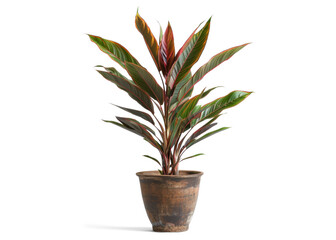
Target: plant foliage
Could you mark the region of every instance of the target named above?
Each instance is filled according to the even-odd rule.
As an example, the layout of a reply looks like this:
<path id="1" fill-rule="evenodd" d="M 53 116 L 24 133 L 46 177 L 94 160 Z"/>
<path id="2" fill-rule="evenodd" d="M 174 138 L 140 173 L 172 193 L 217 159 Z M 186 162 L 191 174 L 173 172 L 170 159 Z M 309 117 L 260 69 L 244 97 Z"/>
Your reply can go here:
<path id="1" fill-rule="evenodd" d="M 152 156 L 143 155 L 161 165 L 160 173 L 166 175 L 174 175 L 178 174 L 179 163 L 184 160 L 202 155 L 203 153 L 181 158 L 185 151 L 195 144 L 211 136 L 228 128 L 224 127 L 213 130 L 215 123 L 223 110 L 236 106 L 252 93 L 245 91 L 233 91 L 222 97 L 203 105 L 199 104 L 200 99 L 206 97 L 215 87 L 192 96 L 194 87 L 206 74 L 244 48 L 247 44 L 240 45 L 223 51 L 213 57 L 196 71 L 192 74 L 191 69 L 201 56 L 207 41 L 210 28 L 211 18 L 201 27 L 196 28 L 180 49 L 175 54 L 175 48 L 173 31 L 169 22 L 164 34 L 161 28 L 159 42 L 158 42 L 145 21 L 137 12 L 135 19 L 135 26 L 141 34 L 160 75 L 161 82 L 157 81 L 122 44 L 89 34 L 90 39 L 105 53 L 127 71 L 129 77 L 124 77 L 116 68 L 99 66 L 105 70 L 97 70 L 103 77 L 124 91 L 145 109 L 141 111 L 120 106 L 116 106 L 129 113 L 146 121 L 149 126 L 133 118 L 121 117 L 116 117 L 117 121 L 105 121 L 123 128 L 140 136 L 159 151 L 161 162 Z M 155 115 L 155 107 L 158 112 Z"/>

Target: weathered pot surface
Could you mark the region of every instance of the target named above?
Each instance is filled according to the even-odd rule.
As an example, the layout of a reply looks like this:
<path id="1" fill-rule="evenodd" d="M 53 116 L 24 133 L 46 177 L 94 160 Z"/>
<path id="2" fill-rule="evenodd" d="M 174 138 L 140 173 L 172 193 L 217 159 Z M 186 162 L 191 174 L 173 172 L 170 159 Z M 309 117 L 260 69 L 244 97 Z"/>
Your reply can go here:
<path id="1" fill-rule="evenodd" d="M 197 200 L 199 188 L 200 178 L 204 173 L 197 171 L 179 171 L 179 175 L 162 175 L 157 171 L 145 171 L 136 173 L 140 180 L 142 195 L 147 214 L 152 224 L 154 231 L 161 232 L 179 232 L 188 230 L 189 224 L 195 208 Z"/>

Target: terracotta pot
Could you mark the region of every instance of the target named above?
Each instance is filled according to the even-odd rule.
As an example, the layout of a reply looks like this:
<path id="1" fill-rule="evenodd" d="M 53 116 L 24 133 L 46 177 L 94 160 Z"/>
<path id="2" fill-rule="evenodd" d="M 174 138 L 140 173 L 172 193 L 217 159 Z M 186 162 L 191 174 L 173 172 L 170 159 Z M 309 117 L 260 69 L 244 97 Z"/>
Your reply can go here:
<path id="1" fill-rule="evenodd" d="M 153 231 L 162 232 L 179 232 L 188 230 L 189 224 L 194 211 L 197 200 L 199 188 L 200 178 L 203 173 L 196 171 L 179 171 L 179 175 L 160 175 L 158 171 L 146 171 L 144 172 L 139 172 L 135 175 L 139 176 L 142 194 L 143 199 L 147 214 L 152 224 Z"/>

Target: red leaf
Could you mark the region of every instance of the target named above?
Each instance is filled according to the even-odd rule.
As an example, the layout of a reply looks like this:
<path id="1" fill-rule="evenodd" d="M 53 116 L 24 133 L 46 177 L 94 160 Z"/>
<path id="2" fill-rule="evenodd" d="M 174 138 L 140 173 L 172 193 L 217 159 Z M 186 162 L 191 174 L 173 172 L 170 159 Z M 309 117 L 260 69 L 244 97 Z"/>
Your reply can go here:
<path id="1" fill-rule="evenodd" d="M 164 34 L 161 42 L 159 46 L 159 54 L 158 56 L 160 68 L 165 76 L 166 76 L 175 60 L 175 53 L 174 38 L 172 29 L 169 22 L 168 21 L 168 25 Z"/>

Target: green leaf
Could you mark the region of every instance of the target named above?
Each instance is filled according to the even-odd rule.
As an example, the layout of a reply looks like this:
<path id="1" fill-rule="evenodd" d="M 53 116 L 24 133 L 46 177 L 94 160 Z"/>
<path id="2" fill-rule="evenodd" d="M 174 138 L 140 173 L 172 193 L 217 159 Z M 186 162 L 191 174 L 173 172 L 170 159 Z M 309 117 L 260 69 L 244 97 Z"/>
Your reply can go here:
<path id="1" fill-rule="evenodd" d="M 149 127 L 144 124 L 141 123 L 136 120 L 131 118 L 117 117 L 116 117 L 120 122 L 126 126 L 138 131 L 139 132 L 142 134 L 147 137 L 150 131 L 153 135 L 155 135 L 155 132 Z"/>
<path id="2" fill-rule="evenodd" d="M 221 87 L 223 86 L 216 86 L 218 87 L 214 87 L 205 91 L 205 89 L 203 95 L 202 93 L 202 98 L 206 97 L 210 92 L 217 88 Z"/>
<path id="3" fill-rule="evenodd" d="M 188 128 L 185 129 L 187 130 L 192 127 L 196 125 L 198 122 L 199 118 L 201 115 L 201 110 L 202 106 L 201 105 L 197 105 L 194 109 L 192 113 L 193 114 L 197 116 L 193 119 L 192 120 L 190 123 Z"/>
<path id="4" fill-rule="evenodd" d="M 142 118 L 147 121 L 153 124 L 154 126 L 155 124 L 151 116 L 148 114 L 144 112 L 128 108 L 123 107 L 113 104 L 115 106 L 130 113 Z"/>
<path id="5" fill-rule="evenodd" d="M 184 132 L 188 130 L 193 126 L 193 122 L 198 121 L 201 115 L 201 106 L 197 105 L 196 105 L 189 116 L 183 121 L 183 124 L 181 124 L 181 132 Z"/>
<path id="6" fill-rule="evenodd" d="M 170 104 L 171 106 L 175 104 L 178 100 L 178 97 L 180 93 L 181 95 L 181 91 L 180 91 L 183 87 L 189 80 L 192 76 L 191 72 L 189 70 L 189 72 L 184 78 L 184 79 L 179 82 L 174 89 L 173 93 L 170 100 Z M 192 92 L 193 91 L 189 91 L 190 94 L 186 94 L 184 98 L 187 98 L 191 96 Z M 180 101 L 182 100 L 181 98 Z"/>
<path id="7" fill-rule="evenodd" d="M 186 121 L 178 117 L 174 120 L 174 124 L 171 124 L 171 133 L 169 137 L 169 144 L 170 148 L 175 144 L 178 138 L 181 134 L 183 129 L 184 128 L 180 126 Z"/>
<path id="8" fill-rule="evenodd" d="M 100 67 L 105 69 L 106 71 L 118 76 L 127 80 L 130 82 L 134 82 L 123 75 L 113 67 L 105 67 L 101 65 L 97 65 L 94 67 Z"/>
<path id="9" fill-rule="evenodd" d="M 108 120 L 103 120 L 104 122 L 111 123 L 124 129 L 136 134 L 137 135 L 138 135 L 142 137 L 143 137 L 143 135 L 133 129 L 129 127 L 114 121 Z"/>
<path id="10" fill-rule="evenodd" d="M 87 35 L 90 37 L 91 41 L 95 43 L 99 48 L 100 50 L 109 55 L 112 59 L 118 63 L 124 68 L 125 68 L 125 62 L 130 62 L 135 64 L 140 65 L 138 61 L 130 54 L 128 50 L 118 43 L 113 41 L 102 38 L 98 36 L 91 35 Z"/>
<path id="11" fill-rule="evenodd" d="M 131 129 L 137 134 L 143 137 L 145 137 L 143 138 L 149 142 L 149 143 L 160 151 L 162 151 L 162 148 L 160 144 L 155 140 L 151 134 L 155 135 L 155 132 L 147 126 L 143 124 L 140 123 L 134 119 L 128 118 L 116 117 L 123 125 Z"/>
<path id="12" fill-rule="evenodd" d="M 185 143 L 184 146 L 188 146 L 190 142 L 191 142 L 196 138 L 213 127 L 214 126 L 218 124 L 216 123 L 214 123 L 210 124 L 208 123 L 206 124 L 201 127 L 191 135 Z"/>
<path id="13" fill-rule="evenodd" d="M 158 70 L 160 70 L 158 60 L 158 51 L 159 47 L 156 39 L 152 33 L 149 27 L 145 21 L 139 14 L 138 11 L 135 18 L 135 23 L 136 27 L 138 30 L 142 35 L 144 39 L 148 49 Z"/>
<path id="14" fill-rule="evenodd" d="M 184 158 L 179 162 L 181 162 L 187 159 L 193 158 L 198 156 L 205 155 L 204 153 L 201 153 L 197 154 Z"/>
<path id="15" fill-rule="evenodd" d="M 179 138 L 183 132 L 184 132 L 191 128 L 190 127 L 191 124 L 194 120 L 199 118 L 201 114 L 201 111 L 195 111 L 195 109 L 200 109 L 198 108 L 200 107 L 196 106 L 190 115 L 183 119 L 182 118 L 178 116 L 173 119 L 171 125 L 170 123 L 171 131 L 172 132 L 170 137 L 169 146 L 173 146 Z"/>
<path id="16" fill-rule="evenodd" d="M 163 103 L 163 90 L 158 84 L 153 76 L 144 68 L 140 66 L 136 65 L 132 63 L 125 63 L 126 67 L 126 69 L 133 80 L 139 87 L 149 94 L 152 98 L 156 100 L 161 104 Z"/>
<path id="17" fill-rule="evenodd" d="M 207 119 L 219 114 L 219 113 L 225 109 L 235 106 L 241 102 L 248 96 L 253 92 L 241 91 L 234 91 L 223 97 L 217 99 L 203 106 L 201 109 L 202 112 L 200 117 L 200 121 L 202 121 L 205 119 Z"/>
<path id="18" fill-rule="evenodd" d="M 201 137 L 197 139 L 195 139 L 189 143 L 190 144 L 186 146 L 186 148 L 190 148 L 193 145 L 215 134 L 224 130 L 228 129 L 228 127 L 225 127 L 221 128 L 206 134 Z"/>
<path id="19" fill-rule="evenodd" d="M 217 88 L 217 86 L 206 91 L 205 90 L 205 89 L 199 94 L 188 100 L 184 101 L 186 99 L 181 100 L 177 105 L 172 106 L 171 110 L 170 108 L 170 113 L 173 113 L 173 117 L 174 116 L 174 112 L 179 112 L 175 115 L 182 117 L 183 118 L 185 118 L 191 114 L 189 113 L 194 113 L 191 111 L 193 111 L 199 100 L 205 97 L 213 90 Z"/>
<path id="20" fill-rule="evenodd" d="M 161 153 L 162 151 L 162 149 L 160 145 L 155 140 L 148 132 L 146 133 L 150 136 L 144 136 L 144 133 L 138 129 L 135 129 L 126 125 L 118 123 L 118 122 L 107 120 L 103 120 L 104 122 L 111 123 L 122 128 L 142 137 L 154 147 L 158 149 Z"/>
<path id="21" fill-rule="evenodd" d="M 198 102 L 201 98 L 204 92 L 203 93 L 204 89 L 202 92 L 202 93 L 195 96 L 184 103 L 177 114 L 177 115 L 183 119 L 184 119 L 189 116 L 192 111 L 197 104 Z"/>
<path id="22" fill-rule="evenodd" d="M 192 90 L 196 83 L 198 83 L 206 74 L 219 65 L 225 61 L 229 59 L 236 53 L 247 45 L 249 43 L 231 48 L 221 52 L 213 57 L 205 64 L 198 69 L 190 80 L 180 89 L 179 94 L 179 100 L 183 99 L 185 95 L 186 95 Z"/>
<path id="23" fill-rule="evenodd" d="M 184 148 L 193 140 L 197 137 L 205 132 L 217 124 L 218 123 L 212 123 L 221 115 L 218 115 L 214 117 L 209 121 L 192 134 L 182 146 L 182 143 L 187 136 L 189 134 L 186 134 L 180 142 L 179 147 L 179 148 L 183 149 Z M 197 121 L 197 118 L 194 118 L 186 128 L 184 131 L 185 131 L 193 127 L 198 123 L 194 122 Z M 196 106 L 193 112 L 198 112 L 198 111 L 200 108 L 200 106 Z"/>
<path id="24" fill-rule="evenodd" d="M 186 47 L 181 53 L 173 65 L 168 75 L 168 86 L 172 89 L 178 83 L 187 75 L 191 68 L 198 60 L 204 49 L 208 37 L 210 26 L 211 17 L 200 31 L 193 35 L 192 39 Z"/>
<path id="25" fill-rule="evenodd" d="M 159 164 L 161 168 L 161 163 L 155 158 L 148 155 L 142 155 L 145 157 L 153 160 Z"/>
<path id="26" fill-rule="evenodd" d="M 178 58 L 181 54 L 184 51 L 191 41 L 194 35 L 197 30 L 203 23 L 202 21 L 198 26 L 192 33 L 183 45 L 179 50 L 176 55 L 176 59 L 178 59 Z"/>
<path id="27" fill-rule="evenodd" d="M 160 23 L 159 22 L 160 29 L 159 42 L 161 43 L 163 36 L 163 31 Z"/>
<path id="28" fill-rule="evenodd" d="M 153 113 L 154 113 L 153 103 L 152 102 L 149 96 L 140 88 L 132 83 L 121 77 L 109 72 L 100 71 L 98 70 L 99 73 L 106 79 L 112 82 L 118 86 L 118 87 L 127 92 L 130 96 L 132 98 L 136 101 L 142 106 Z"/>

